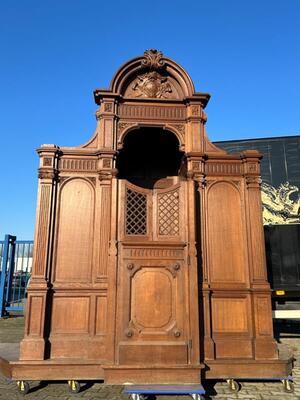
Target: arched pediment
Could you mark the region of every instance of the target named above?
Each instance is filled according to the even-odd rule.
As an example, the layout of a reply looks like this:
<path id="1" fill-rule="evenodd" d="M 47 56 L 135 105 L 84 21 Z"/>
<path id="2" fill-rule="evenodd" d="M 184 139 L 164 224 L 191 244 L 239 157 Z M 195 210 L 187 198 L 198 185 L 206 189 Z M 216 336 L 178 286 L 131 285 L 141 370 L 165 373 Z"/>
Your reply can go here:
<path id="1" fill-rule="evenodd" d="M 145 51 L 144 55 L 133 59 L 122 65 L 113 78 L 110 85 L 110 91 L 115 94 L 130 98 L 146 98 L 169 99 L 177 99 L 182 100 L 183 98 L 193 96 L 195 89 L 192 80 L 186 71 L 178 64 L 172 60 L 163 56 L 159 50 L 150 49 Z"/>

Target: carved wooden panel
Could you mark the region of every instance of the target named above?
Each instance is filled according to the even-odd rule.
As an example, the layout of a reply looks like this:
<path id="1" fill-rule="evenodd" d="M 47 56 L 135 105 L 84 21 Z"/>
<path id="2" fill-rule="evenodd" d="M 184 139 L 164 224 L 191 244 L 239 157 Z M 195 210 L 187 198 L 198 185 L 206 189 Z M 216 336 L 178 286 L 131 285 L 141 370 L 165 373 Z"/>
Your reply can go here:
<path id="1" fill-rule="evenodd" d="M 97 296 L 96 299 L 96 314 L 95 312 L 96 318 L 96 322 L 95 331 L 96 335 L 103 335 L 107 333 L 107 297 L 105 296 Z"/>
<path id="2" fill-rule="evenodd" d="M 243 224 L 242 207 L 240 195 L 239 191 L 230 182 L 221 181 L 212 185 L 208 190 L 207 205 L 207 223 L 208 229 L 209 265 L 211 280 L 213 282 L 245 282 L 246 277 L 245 236 L 245 229 Z"/>
<path id="3" fill-rule="evenodd" d="M 60 161 L 59 166 L 60 170 L 67 171 L 95 171 L 97 168 L 97 160 L 88 158 L 89 159 L 69 158 L 62 158 Z"/>
<path id="4" fill-rule="evenodd" d="M 107 274 L 108 257 L 107 256 L 109 249 L 110 228 L 111 218 L 111 187 L 105 185 L 101 187 L 100 202 L 100 208 L 101 206 L 100 215 L 100 225 L 99 248 L 99 259 L 97 271 L 97 277 L 106 276 Z"/>
<path id="5" fill-rule="evenodd" d="M 89 323 L 90 301 L 90 297 L 85 297 L 76 296 L 72 297 L 54 297 L 53 301 L 52 324 L 52 334 L 64 334 L 71 333 L 75 334 L 82 333 L 89 333 Z M 81 318 L 77 318 L 80 314 Z"/>
<path id="6" fill-rule="evenodd" d="M 249 309 L 248 305 L 249 303 L 248 298 L 223 298 L 212 298 L 212 311 L 213 333 L 248 333 L 249 329 L 248 320 L 249 313 Z"/>
<path id="7" fill-rule="evenodd" d="M 29 301 L 30 315 L 30 319 L 28 325 L 28 332 L 27 334 L 31 335 L 35 335 L 39 336 L 42 335 L 42 331 L 41 327 L 43 326 L 42 317 L 43 312 L 44 300 L 43 296 L 30 296 L 28 300 Z"/>
<path id="8" fill-rule="evenodd" d="M 121 118 L 144 119 L 170 120 L 184 120 L 186 117 L 186 108 L 181 106 L 172 106 L 150 105 L 126 104 L 120 105 L 120 112 L 119 114 Z"/>
<path id="9" fill-rule="evenodd" d="M 94 191 L 91 185 L 86 181 L 82 179 L 76 179 L 66 182 L 61 191 L 59 201 L 58 241 L 57 248 L 55 280 L 68 282 L 71 281 L 90 281 L 91 275 L 92 252 L 94 215 Z"/>
<path id="10" fill-rule="evenodd" d="M 163 259 L 161 258 L 168 259 L 172 258 L 177 259 L 182 259 L 183 257 L 183 250 L 181 249 L 168 248 L 146 247 L 138 247 L 134 248 L 125 248 L 123 251 L 124 257 L 129 258 L 135 258 L 140 259 L 138 258 L 147 259 Z"/>
<path id="11" fill-rule="evenodd" d="M 256 317 L 256 330 L 259 335 L 264 336 L 268 336 L 272 335 L 273 329 L 271 314 L 271 305 L 270 296 L 266 295 L 259 295 L 255 297 L 254 302 L 255 311 Z"/>
<path id="12" fill-rule="evenodd" d="M 224 163 L 226 162 L 220 163 L 215 163 L 209 162 L 205 164 L 205 173 L 209 175 L 241 175 L 243 172 L 243 164 L 241 163 Z"/>
<path id="13" fill-rule="evenodd" d="M 141 332 L 155 329 L 155 331 L 165 330 L 166 328 L 174 317 L 175 305 L 175 293 L 174 280 L 171 274 L 163 268 L 146 268 L 146 267 L 137 271 L 135 275 L 132 277 L 131 290 L 131 320 L 133 325 Z"/>

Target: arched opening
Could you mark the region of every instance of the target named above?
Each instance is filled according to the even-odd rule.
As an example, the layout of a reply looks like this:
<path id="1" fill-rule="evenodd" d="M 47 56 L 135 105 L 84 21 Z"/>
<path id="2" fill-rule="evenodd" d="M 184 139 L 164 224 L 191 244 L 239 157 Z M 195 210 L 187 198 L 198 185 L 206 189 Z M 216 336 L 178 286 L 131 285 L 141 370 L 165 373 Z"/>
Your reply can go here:
<path id="1" fill-rule="evenodd" d="M 165 188 L 177 183 L 180 172 L 184 153 L 179 150 L 179 142 L 176 136 L 170 131 L 159 128 L 142 128 L 131 131 L 127 134 L 124 140 L 124 145 L 117 158 L 117 168 L 119 172 L 118 177 L 121 179 L 125 179 L 138 186 L 151 189 L 154 188 Z"/>

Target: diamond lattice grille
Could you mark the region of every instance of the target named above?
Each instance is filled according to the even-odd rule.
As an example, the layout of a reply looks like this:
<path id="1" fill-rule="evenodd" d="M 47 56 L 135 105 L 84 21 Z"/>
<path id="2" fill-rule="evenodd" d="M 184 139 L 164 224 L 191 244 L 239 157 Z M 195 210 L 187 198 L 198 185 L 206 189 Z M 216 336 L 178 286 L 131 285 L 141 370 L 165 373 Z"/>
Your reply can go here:
<path id="1" fill-rule="evenodd" d="M 177 190 L 172 192 L 159 195 L 158 200 L 158 214 L 159 234 L 162 235 L 175 236 L 179 234 L 179 191 Z"/>
<path id="2" fill-rule="evenodd" d="M 147 196 L 141 193 L 139 193 L 127 187 L 126 192 L 126 235 L 147 235 Z"/>

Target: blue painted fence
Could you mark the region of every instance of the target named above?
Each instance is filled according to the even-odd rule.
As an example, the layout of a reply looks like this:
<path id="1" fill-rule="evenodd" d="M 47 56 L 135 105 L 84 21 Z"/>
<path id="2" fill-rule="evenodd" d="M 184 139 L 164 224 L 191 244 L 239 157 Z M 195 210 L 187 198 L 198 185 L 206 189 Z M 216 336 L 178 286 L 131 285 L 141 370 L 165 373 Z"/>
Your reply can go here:
<path id="1" fill-rule="evenodd" d="M 33 241 L 17 241 L 15 236 L 9 235 L 5 235 L 4 241 L 0 241 L 0 318 L 9 315 L 10 312 L 22 312 L 24 307 L 24 301 L 26 294 L 26 288 L 31 274 L 33 247 Z"/>

